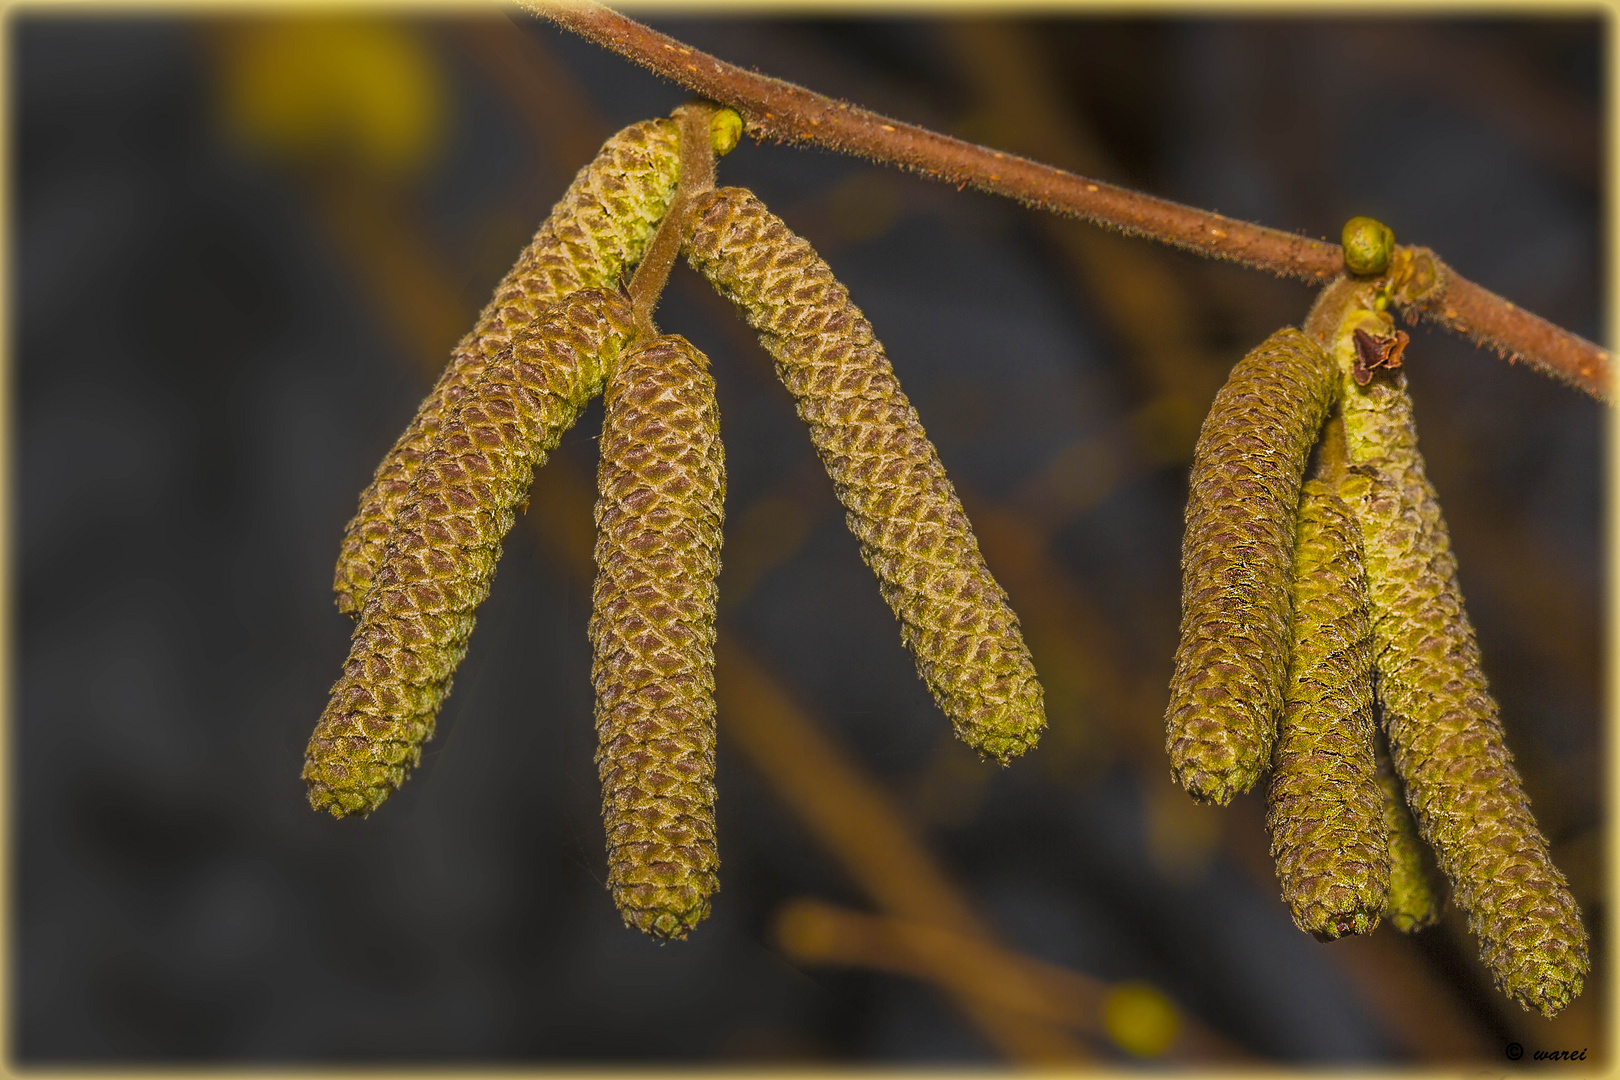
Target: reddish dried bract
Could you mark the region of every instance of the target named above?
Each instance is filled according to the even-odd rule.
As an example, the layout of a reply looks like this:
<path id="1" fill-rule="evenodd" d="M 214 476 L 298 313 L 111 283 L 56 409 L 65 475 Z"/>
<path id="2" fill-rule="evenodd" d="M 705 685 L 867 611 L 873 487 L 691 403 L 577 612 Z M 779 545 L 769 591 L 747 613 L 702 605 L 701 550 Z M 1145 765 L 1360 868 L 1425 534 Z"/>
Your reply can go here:
<path id="1" fill-rule="evenodd" d="M 864 559 L 879 578 L 880 591 L 902 624 L 902 640 L 913 653 L 919 672 L 961 740 L 1003 763 L 1032 746 L 1045 724 L 1042 691 L 1016 617 L 984 561 L 956 493 L 867 320 L 813 249 L 744 188 L 719 188 L 694 202 L 688 244 L 690 263 L 738 307 L 772 357 L 844 506 Z"/>
<path id="2" fill-rule="evenodd" d="M 1360 327 L 1353 329 L 1352 336 L 1356 359 L 1351 372 L 1354 382 L 1365 387 L 1379 370 L 1394 370 L 1401 367 L 1403 354 L 1410 337 L 1403 331 L 1397 330 L 1389 337 L 1375 337 Z"/>
<path id="3" fill-rule="evenodd" d="M 580 173 L 498 287 L 473 329 L 456 347 L 449 363 L 403 435 L 385 456 L 344 533 L 334 581 L 338 607 L 344 612 L 358 612 L 392 534 L 396 515 L 444 422 L 493 356 L 509 343 L 515 331 L 533 322 L 552 302 L 581 288 L 614 288 L 638 260 L 673 199 L 678 175 L 679 139 L 675 122 L 662 119 L 638 123 L 618 132 Z"/>
<path id="4" fill-rule="evenodd" d="M 632 314 L 624 297 L 592 290 L 571 294 L 532 326 L 520 329 L 463 398 L 425 459 L 398 514 L 398 522 L 360 616 L 346 665 L 310 741 L 303 771 L 312 807 L 340 816 L 373 812 L 416 765 L 474 625 L 474 611 L 486 596 L 503 541 L 537 467 L 601 386 L 603 371 L 629 334 Z"/>
<path id="5" fill-rule="evenodd" d="M 706 358 L 680 336 L 667 336 L 624 353 L 607 385 L 598 482 L 595 605 L 590 624 L 604 818 L 608 841 L 609 888 L 626 923 L 658 938 L 683 938 L 709 911 L 711 894 L 719 889 L 715 818 L 715 765 L 714 640 L 725 478 L 714 389 Z"/>
<path id="6" fill-rule="evenodd" d="M 1191 473 L 1183 547 L 1182 623 L 1166 718 L 1168 750 L 1176 780 L 1196 798 L 1220 804 L 1249 789 L 1270 761 L 1292 640 L 1292 607 L 1290 598 L 1297 508 L 1305 462 L 1333 398 L 1337 372 L 1332 358 L 1298 331 L 1285 327 L 1240 360 L 1214 400 L 1200 432 Z"/>

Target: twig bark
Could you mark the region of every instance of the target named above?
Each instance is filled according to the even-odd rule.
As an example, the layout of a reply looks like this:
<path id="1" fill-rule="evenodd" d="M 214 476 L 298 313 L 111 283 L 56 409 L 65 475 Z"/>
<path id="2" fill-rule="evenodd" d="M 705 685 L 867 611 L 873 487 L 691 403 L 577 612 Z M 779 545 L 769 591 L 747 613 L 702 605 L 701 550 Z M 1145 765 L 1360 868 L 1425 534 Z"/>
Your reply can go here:
<path id="1" fill-rule="evenodd" d="M 1030 207 L 1077 218 L 1212 257 L 1312 283 L 1324 283 L 1343 269 L 1342 251 L 1337 244 L 1237 220 L 1129 190 L 908 124 L 717 59 L 588 0 L 518 0 L 520 7 L 623 56 L 684 87 L 737 110 L 751 138 L 810 144 L 909 169 L 934 179 L 1014 199 Z M 1607 350 L 1525 311 L 1450 271 L 1443 292 L 1417 308 L 1421 315 L 1608 402 L 1611 394 L 1611 357 Z"/>

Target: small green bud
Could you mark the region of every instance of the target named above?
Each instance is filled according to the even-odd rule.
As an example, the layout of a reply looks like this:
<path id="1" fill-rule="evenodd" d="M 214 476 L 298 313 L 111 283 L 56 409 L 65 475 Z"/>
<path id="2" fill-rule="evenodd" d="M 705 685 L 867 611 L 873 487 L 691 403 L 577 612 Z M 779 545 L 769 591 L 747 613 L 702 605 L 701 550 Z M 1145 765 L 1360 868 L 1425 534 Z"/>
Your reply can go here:
<path id="1" fill-rule="evenodd" d="M 723 108 L 713 114 L 710 121 L 711 146 L 717 155 L 725 156 L 739 143 L 743 130 L 743 119 L 734 109 Z"/>
<path id="2" fill-rule="evenodd" d="M 1357 216 L 1349 220 L 1344 226 L 1341 239 L 1346 267 L 1351 273 L 1359 275 L 1381 275 L 1389 266 L 1395 243 L 1392 230 L 1377 220 L 1364 216 Z"/>

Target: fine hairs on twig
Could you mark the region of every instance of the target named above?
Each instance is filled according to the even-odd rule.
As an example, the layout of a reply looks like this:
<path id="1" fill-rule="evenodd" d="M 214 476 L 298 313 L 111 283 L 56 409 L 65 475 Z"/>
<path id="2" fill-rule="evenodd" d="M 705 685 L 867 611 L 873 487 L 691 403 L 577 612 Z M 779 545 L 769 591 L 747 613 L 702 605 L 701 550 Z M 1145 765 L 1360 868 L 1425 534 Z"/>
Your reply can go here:
<path id="1" fill-rule="evenodd" d="M 929 178 L 1018 200 L 1031 207 L 1081 219 L 1205 255 L 1313 283 L 1325 283 L 1347 265 L 1341 245 L 1249 223 L 1139 193 L 893 119 L 712 57 L 589 0 L 519 0 L 519 6 L 739 113 L 750 137 L 813 145 L 905 168 Z M 1612 400 L 1612 357 L 1607 350 L 1533 314 L 1455 273 L 1430 251 L 1425 255 L 1437 287 L 1401 301 L 1408 319 L 1426 318 L 1510 359 L 1521 361 L 1602 401 Z M 1352 254 L 1351 273 L 1366 273 L 1358 256 Z"/>

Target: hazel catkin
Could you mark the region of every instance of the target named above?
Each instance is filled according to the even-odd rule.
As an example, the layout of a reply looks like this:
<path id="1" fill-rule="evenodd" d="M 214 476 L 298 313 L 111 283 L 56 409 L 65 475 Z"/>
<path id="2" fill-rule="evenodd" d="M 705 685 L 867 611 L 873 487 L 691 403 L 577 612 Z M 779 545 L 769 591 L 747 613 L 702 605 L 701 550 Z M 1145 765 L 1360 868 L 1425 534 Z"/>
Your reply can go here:
<path id="1" fill-rule="evenodd" d="M 1291 586 L 1296 514 L 1305 462 L 1333 398 L 1337 373 L 1331 357 L 1298 330 L 1284 327 L 1240 360 L 1217 395 L 1199 433 L 1191 472 L 1182 555 L 1182 620 L 1166 718 L 1166 741 L 1175 778 L 1194 798 L 1219 804 L 1250 788 L 1269 762 L 1281 709 L 1292 635 Z"/>
<path id="2" fill-rule="evenodd" d="M 1438 922 L 1443 906 L 1443 893 L 1440 884 L 1435 881 L 1431 855 L 1419 836 L 1416 824 L 1406 803 L 1405 794 L 1386 753 L 1379 752 L 1377 781 L 1382 794 L 1383 818 L 1387 833 L 1390 870 L 1388 892 L 1384 915 L 1397 930 L 1411 935 Z"/>
<path id="3" fill-rule="evenodd" d="M 913 654 L 920 675 L 964 742 L 1002 763 L 1032 747 L 1045 724 L 1042 692 L 1016 616 L 984 561 L 958 497 L 870 325 L 814 250 L 743 188 L 720 188 L 696 198 L 689 221 L 688 254 L 691 264 L 737 306 L 773 359 L 845 508 L 864 560 L 877 576 L 881 593 L 900 621 L 902 640 Z"/>
<path id="4" fill-rule="evenodd" d="M 515 330 L 531 322 L 559 298 L 582 288 L 614 288 L 638 260 L 674 197 L 678 178 L 679 136 L 675 121 L 660 118 L 631 125 L 610 138 L 593 161 L 584 167 L 501 282 L 472 329 L 454 349 L 449 363 L 402 435 L 384 457 L 345 530 L 333 581 L 339 610 L 358 613 L 390 538 L 398 510 L 447 417 L 493 356 L 510 341 Z"/>
<path id="5" fill-rule="evenodd" d="M 1381 791 L 1376 782 L 1373 705 L 1373 645 L 1359 526 L 1334 491 L 1319 480 L 1306 481 L 1299 507 L 1293 591 L 1295 643 L 1289 664 L 1285 704 L 1275 745 L 1267 822 L 1283 894 L 1297 927 L 1324 939 L 1371 932 L 1383 912 L 1391 870 Z"/>
<path id="6" fill-rule="evenodd" d="M 1362 523 L 1373 607 L 1379 693 L 1392 757 L 1422 836 L 1430 844 L 1480 945 L 1482 958 L 1502 990 L 1528 1008 L 1553 1016 L 1580 992 L 1588 966 L 1587 935 L 1564 877 L 1553 864 L 1504 740 L 1496 702 L 1489 692 L 1474 631 L 1465 610 L 1445 522 L 1418 448 L 1405 371 L 1382 372 L 1363 387 L 1353 380 L 1354 329 L 1376 337 L 1393 335 L 1388 314 L 1374 310 L 1370 294 L 1343 281 L 1326 289 L 1310 325 L 1329 342 L 1340 367 L 1348 469 L 1338 489 Z"/>
<path id="7" fill-rule="evenodd" d="M 681 336 L 666 336 L 624 352 L 606 387 L 596 512 L 596 576 L 589 633 L 593 646 L 599 769 L 608 846 L 609 886 L 624 922 L 660 939 L 683 938 L 709 911 L 710 897 L 718 888 L 718 855 L 715 833 L 715 761 L 714 642 L 725 476 L 713 384 L 705 357 Z"/>
<path id="8" fill-rule="evenodd" d="M 303 773 L 312 807 L 340 816 L 373 812 L 416 765 L 473 629 L 475 608 L 486 598 L 502 542 L 538 466 L 602 385 L 603 372 L 630 333 L 631 311 L 622 295 L 587 289 L 570 295 L 531 326 L 520 328 L 449 415 L 400 507 L 395 529 L 360 615 L 344 670 L 309 742 Z"/>

